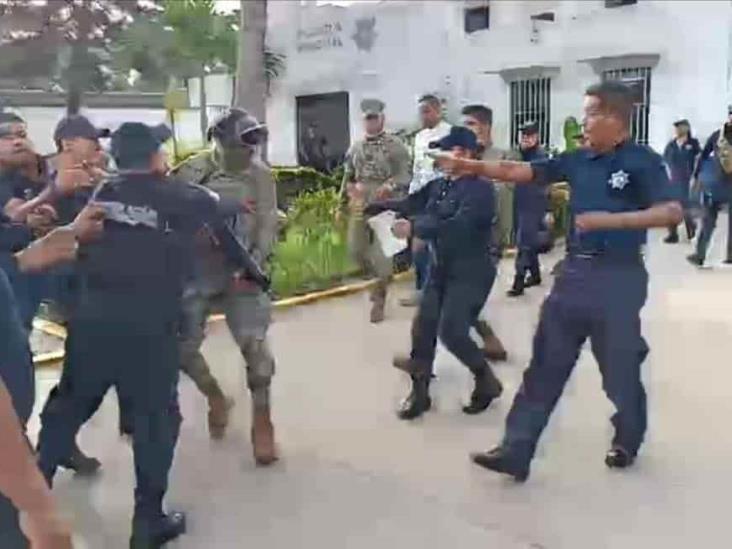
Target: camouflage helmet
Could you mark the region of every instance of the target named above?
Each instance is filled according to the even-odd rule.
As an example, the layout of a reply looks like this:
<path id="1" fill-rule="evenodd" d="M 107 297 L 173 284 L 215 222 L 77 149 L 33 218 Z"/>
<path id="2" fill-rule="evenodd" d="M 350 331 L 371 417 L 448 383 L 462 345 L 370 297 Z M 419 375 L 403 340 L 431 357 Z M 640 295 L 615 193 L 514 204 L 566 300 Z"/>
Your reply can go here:
<path id="1" fill-rule="evenodd" d="M 245 110 L 231 107 L 227 109 L 215 119 L 209 127 L 207 133 L 207 139 L 210 141 L 215 138 L 221 142 L 225 147 L 254 146 L 259 144 L 266 138 L 267 132 L 266 126 L 258 121 L 254 116 L 250 114 Z"/>

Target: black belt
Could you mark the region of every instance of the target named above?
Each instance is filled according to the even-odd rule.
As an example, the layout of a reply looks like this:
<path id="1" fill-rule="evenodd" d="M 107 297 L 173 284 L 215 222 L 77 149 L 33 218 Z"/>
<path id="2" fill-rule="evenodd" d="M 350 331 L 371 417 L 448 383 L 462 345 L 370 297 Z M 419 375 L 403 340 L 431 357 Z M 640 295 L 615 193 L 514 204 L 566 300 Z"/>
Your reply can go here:
<path id="1" fill-rule="evenodd" d="M 630 260 L 641 260 L 644 256 L 641 250 L 577 250 L 568 252 L 569 257 L 581 259 L 597 259 L 602 258 L 607 259 Z"/>

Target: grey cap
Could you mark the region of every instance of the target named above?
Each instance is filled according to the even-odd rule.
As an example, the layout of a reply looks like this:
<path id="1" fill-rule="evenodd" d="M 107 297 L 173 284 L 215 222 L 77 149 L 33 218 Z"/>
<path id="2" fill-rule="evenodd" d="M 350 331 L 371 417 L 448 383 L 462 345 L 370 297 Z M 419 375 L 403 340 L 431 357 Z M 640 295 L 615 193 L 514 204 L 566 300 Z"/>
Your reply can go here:
<path id="1" fill-rule="evenodd" d="M 0 137 L 6 136 L 11 134 L 13 124 L 25 124 L 25 120 L 24 120 L 18 115 L 14 113 L 10 112 L 0 112 Z"/>
<path id="2" fill-rule="evenodd" d="M 103 137 L 109 137 L 110 133 L 108 129 L 98 129 L 85 117 L 81 115 L 70 115 L 60 120 L 56 127 L 53 138 L 55 142 L 65 139 L 83 138 L 94 141 Z"/>
<path id="3" fill-rule="evenodd" d="M 243 109 L 232 107 L 225 111 L 215 119 L 209 127 L 207 133 L 207 139 L 210 140 L 215 137 L 226 146 L 235 147 L 245 145 L 254 146 L 262 142 L 267 137 L 267 130 L 266 125 L 261 123 L 252 115 Z"/>
<path id="4" fill-rule="evenodd" d="M 384 102 L 378 99 L 363 99 L 360 104 L 361 111 L 365 117 L 368 116 L 379 115 L 383 114 L 385 107 Z"/>

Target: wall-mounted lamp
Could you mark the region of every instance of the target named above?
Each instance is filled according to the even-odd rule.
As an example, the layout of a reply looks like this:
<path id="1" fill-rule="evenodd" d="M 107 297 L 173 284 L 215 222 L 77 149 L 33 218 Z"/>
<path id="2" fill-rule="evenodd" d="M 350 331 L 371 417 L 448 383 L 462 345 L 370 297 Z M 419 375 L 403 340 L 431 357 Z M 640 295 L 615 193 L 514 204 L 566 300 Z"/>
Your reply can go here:
<path id="1" fill-rule="evenodd" d="M 538 28 L 537 21 L 551 22 L 555 22 L 555 16 L 554 12 L 542 12 L 542 13 L 531 15 L 530 18 L 532 26 L 531 33 L 530 41 L 535 44 L 539 42 L 539 32 Z"/>

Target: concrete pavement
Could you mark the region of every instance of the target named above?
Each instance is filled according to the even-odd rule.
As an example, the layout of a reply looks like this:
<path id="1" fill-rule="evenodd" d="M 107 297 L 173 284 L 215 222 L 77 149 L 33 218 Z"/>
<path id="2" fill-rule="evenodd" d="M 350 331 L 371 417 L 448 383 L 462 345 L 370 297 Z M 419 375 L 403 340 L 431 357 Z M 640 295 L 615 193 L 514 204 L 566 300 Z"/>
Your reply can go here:
<path id="1" fill-rule="evenodd" d="M 645 333 L 652 350 L 645 365 L 650 411 L 649 439 L 635 468 L 626 472 L 608 471 L 602 462 L 611 434 L 608 419 L 612 410 L 601 389 L 599 374 L 589 351 L 585 352 L 546 433 L 529 482 L 519 486 L 473 467 L 466 457 L 469 451 L 488 448 L 500 439 L 504 418 L 530 355 L 530 343 L 541 299 L 551 280 L 516 301 L 505 297 L 512 271 L 506 262 L 486 313 L 511 353 L 509 362 L 496 368 L 506 387 L 505 397 L 477 418 L 462 415 L 459 404 L 470 393 L 470 374 L 443 350 L 437 359 L 436 409 L 415 423 L 400 423 L 392 413 L 408 386 L 405 378 L 389 366 L 392 354 L 407 349 L 411 310 L 397 308 L 396 298 L 408 291 L 405 284 L 393 292 L 386 322 L 375 327 L 367 323 L 367 295 L 361 294 L 278 313 L 272 332 L 278 370 L 274 388 L 275 414 L 284 461 L 269 470 L 254 468 L 248 440 L 248 399 L 241 360 L 222 323 L 213 325 L 204 350 L 226 390 L 236 398 L 235 420 L 226 441 L 210 443 L 205 429 L 205 403 L 188 378 L 181 381 L 181 403 L 185 418 L 172 479 L 169 503 L 190 513 L 190 534 L 170 547 L 226 549 L 253 547 L 320 549 L 486 547 L 501 549 L 621 549 L 727 547 L 728 495 L 732 489 L 732 439 L 725 428 L 732 413 L 730 358 L 732 354 L 732 270 L 720 269 L 697 271 L 683 261 L 689 245 L 663 246 L 658 231 L 648 252 L 652 292 L 645 310 Z M 115 549 L 126 547 L 132 501 L 133 472 L 130 448 L 116 436 L 117 404 L 112 394 L 81 434 L 81 446 L 104 462 L 104 473 L 96 480 L 79 482 L 66 473 L 59 475 L 55 491 L 77 526 L 81 547 Z M 55 373 L 41 372 L 40 399 L 53 383 Z M 713 262 L 721 259 L 720 241 L 710 254 Z M 557 256 L 545 261 L 545 273 Z"/>

